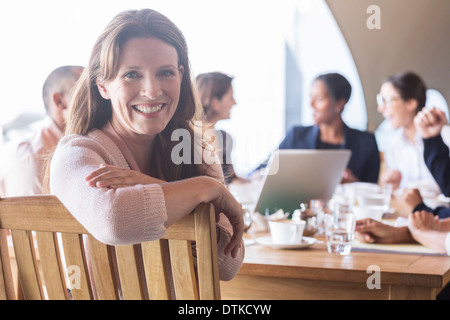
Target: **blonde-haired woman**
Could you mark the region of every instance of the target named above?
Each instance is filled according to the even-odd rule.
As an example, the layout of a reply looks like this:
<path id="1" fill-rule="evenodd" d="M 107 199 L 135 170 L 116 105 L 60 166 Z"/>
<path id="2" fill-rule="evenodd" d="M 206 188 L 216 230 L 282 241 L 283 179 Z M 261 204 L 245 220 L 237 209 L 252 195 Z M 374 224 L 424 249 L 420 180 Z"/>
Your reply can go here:
<path id="1" fill-rule="evenodd" d="M 103 242 L 116 245 L 136 243 L 158 239 L 165 234 L 166 228 L 189 213 L 201 202 L 212 202 L 219 218 L 217 222 L 220 276 L 222 280 L 230 280 L 239 269 L 243 260 L 244 248 L 242 243 L 243 223 L 241 206 L 226 189 L 220 165 L 196 164 L 193 160 L 197 152 L 201 152 L 201 142 L 194 140 L 192 120 L 200 115 L 191 80 L 191 74 L 185 40 L 181 32 L 168 18 L 153 10 L 144 9 L 121 12 L 111 21 L 95 43 L 88 66 L 80 79 L 75 95 L 65 137 L 60 142 L 52 158 L 50 169 L 50 189 L 93 236 Z M 190 161 L 180 162 L 173 150 L 181 142 L 171 137 L 177 129 L 189 133 L 191 150 L 183 150 L 191 153 Z"/>

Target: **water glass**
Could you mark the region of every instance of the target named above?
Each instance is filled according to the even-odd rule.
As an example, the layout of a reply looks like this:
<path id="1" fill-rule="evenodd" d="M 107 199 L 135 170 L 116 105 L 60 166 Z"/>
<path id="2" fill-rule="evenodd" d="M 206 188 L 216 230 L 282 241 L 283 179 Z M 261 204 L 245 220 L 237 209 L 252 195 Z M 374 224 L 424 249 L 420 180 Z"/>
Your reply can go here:
<path id="1" fill-rule="evenodd" d="M 249 209 L 247 208 L 243 208 L 243 212 L 244 228 L 244 232 L 247 232 L 250 228 L 252 224 L 253 221 L 251 213 Z"/>
<path id="2" fill-rule="evenodd" d="M 392 193 L 392 184 L 384 184 L 386 185 L 377 186 L 376 185 L 377 189 L 370 189 L 358 188 L 356 191 L 356 204 L 359 206 L 380 206 L 385 213 L 389 212 Z"/>
<path id="3" fill-rule="evenodd" d="M 355 216 L 351 213 L 346 213 L 334 212 L 333 214 L 329 214 L 325 215 L 325 230 L 327 246 L 328 253 L 333 253 L 341 255 L 348 255 L 351 251 L 355 228 L 356 222 Z"/>
<path id="4" fill-rule="evenodd" d="M 353 208 L 353 212 L 357 220 L 368 218 L 379 221 L 381 221 L 384 213 L 385 213 L 384 207 L 383 206 L 375 205 L 362 205 L 360 206 L 354 206 Z"/>

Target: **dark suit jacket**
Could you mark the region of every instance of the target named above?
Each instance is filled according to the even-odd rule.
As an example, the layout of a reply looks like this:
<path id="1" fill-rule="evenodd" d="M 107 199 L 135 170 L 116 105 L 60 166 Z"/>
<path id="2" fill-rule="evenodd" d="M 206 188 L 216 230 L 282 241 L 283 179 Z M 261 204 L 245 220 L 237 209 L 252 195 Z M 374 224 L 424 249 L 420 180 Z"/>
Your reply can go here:
<path id="1" fill-rule="evenodd" d="M 345 142 L 342 148 L 352 150 L 352 155 L 347 166 L 360 181 L 375 183 L 377 182 L 380 168 L 380 156 L 375 137 L 372 133 L 356 130 L 344 125 Z M 320 131 L 318 126 L 295 126 L 289 131 L 284 140 L 280 144 L 279 149 L 320 149 Z"/>
<path id="2" fill-rule="evenodd" d="M 441 135 L 424 140 L 424 158 L 427 166 L 445 196 L 450 197 L 450 166 L 449 149 L 442 139 Z M 439 216 L 442 219 L 450 217 L 450 208 L 442 207 L 438 207 L 433 210 L 426 206 L 423 202 L 415 207 L 413 211 L 418 211 L 425 210 L 431 212 L 435 215 Z"/>
<path id="3" fill-rule="evenodd" d="M 450 164 L 449 149 L 445 143 L 444 143 L 441 135 L 428 139 L 424 139 L 424 159 L 426 164 L 432 175 L 438 184 L 442 192 L 446 197 L 450 197 Z"/>

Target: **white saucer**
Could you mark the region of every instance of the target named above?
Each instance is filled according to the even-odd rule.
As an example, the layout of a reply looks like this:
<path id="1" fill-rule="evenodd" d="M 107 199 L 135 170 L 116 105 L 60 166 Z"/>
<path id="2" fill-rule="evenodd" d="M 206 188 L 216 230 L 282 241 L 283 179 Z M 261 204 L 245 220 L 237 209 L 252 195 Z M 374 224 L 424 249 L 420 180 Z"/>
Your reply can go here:
<path id="1" fill-rule="evenodd" d="M 273 243 L 272 240 L 271 236 L 266 236 L 262 237 L 256 238 L 256 242 L 265 246 L 267 246 L 271 247 L 275 249 L 300 249 L 308 247 L 318 242 L 315 238 L 307 237 L 303 237 L 301 242 L 299 243 L 287 244 Z"/>

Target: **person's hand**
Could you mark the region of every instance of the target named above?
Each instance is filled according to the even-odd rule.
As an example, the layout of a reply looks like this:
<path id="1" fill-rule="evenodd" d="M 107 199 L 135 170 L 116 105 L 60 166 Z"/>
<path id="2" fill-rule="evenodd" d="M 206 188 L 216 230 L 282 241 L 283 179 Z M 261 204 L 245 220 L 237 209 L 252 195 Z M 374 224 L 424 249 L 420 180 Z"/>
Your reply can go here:
<path id="1" fill-rule="evenodd" d="M 402 177 L 401 172 L 397 170 L 389 170 L 385 172 L 384 172 L 381 177 L 380 180 L 380 184 L 384 185 L 385 184 L 392 184 L 392 186 L 395 191 L 396 188 L 397 190 L 400 185 Z"/>
<path id="2" fill-rule="evenodd" d="M 241 245 L 244 232 L 243 210 L 242 206 L 227 189 L 225 186 L 221 186 L 217 195 L 219 195 L 210 201 L 214 206 L 216 214 L 216 220 L 219 221 L 219 214 L 222 213 L 227 217 L 233 228 L 233 235 L 229 243 L 225 249 L 225 255 L 231 253 L 231 255 L 234 259 L 236 257 Z"/>
<path id="3" fill-rule="evenodd" d="M 418 211 L 413 214 L 409 215 L 408 220 L 408 227 L 410 231 L 413 235 L 418 231 L 423 230 L 440 230 L 440 223 L 439 216 L 435 216 L 431 213 L 426 211 Z"/>
<path id="4" fill-rule="evenodd" d="M 442 127 L 447 124 L 447 120 L 444 112 L 436 108 L 430 109 L 424 108 L 414 117 L 414 122 L 416 129 L 421 136 L 425 139 L 429 138 L 434 137 L 440 134 Z"/>
<path id="5" fill-rule="evenodd" d="M 214 179 L 208 177 L 207 181 L 213 184 L 208 187 L 208 193 L 214 194 L 206 202 L 210 202 L 214 205 L 216 216 L 216 220 L 219 221 L 219 216 L 221 212 L 227 217 L 233 228 L 233 235 L 229 243 L 225 249 L 226 254 L 231 253 L 232 257 L 236 257 L 241 244 L 244 231 L 243 210 L 241 205 L 226 188 L 226 187 Z M 102 164 L 99 168 L 90 173 L 85 179 L 90 187 L 109 188 L 114 189 L 132 186 L 139 184 L 163 184 L 166 182 L 130 169 L 116 167 L 110 165 Z"/>
<path id="6" fill-rule="evenodd" d="M 393 243 L 409 242 L 412 240 L 407 228 L 406 227 L 400 228 L 394 227 L 372 219 L 367 218 L 365 219 L 359 220 L 356 222 L 355 235 L 357 239 L 363 242 L 372 243 L 382 243 L 386 244 Z"/>
<path id="7" fill-rule="evenodd" d="M 412 212 L 416 206 L 423 202 L 423 199 L 418 189 L 405 189 L 401 195 L 400 199 L 403 204 L 403 206 L 408 214 Z"/>
<path id="8" fill-rule="evenodd" d="M 342 184 L 347 183 L 358 182 L 359 180 L 353 173 L 350 169 L 347 168 L 344 172 L 342 178 L 341 177 L 341 182 Z"/>
<path id="9" fill-rule="evenodd" d="M 159 183 L 163 183 L 164 181 L 148 176 L 137 171 L 125 168 L 122 168 L 106 164 L 102 164 L 99 168 L 95 170 L 85 177 L 85 179 L 90 187 L 94 187 L 115 189 L 123 187 L 128 187 L 140 184 L 144 185 L 146 184 Z"/>

